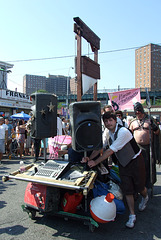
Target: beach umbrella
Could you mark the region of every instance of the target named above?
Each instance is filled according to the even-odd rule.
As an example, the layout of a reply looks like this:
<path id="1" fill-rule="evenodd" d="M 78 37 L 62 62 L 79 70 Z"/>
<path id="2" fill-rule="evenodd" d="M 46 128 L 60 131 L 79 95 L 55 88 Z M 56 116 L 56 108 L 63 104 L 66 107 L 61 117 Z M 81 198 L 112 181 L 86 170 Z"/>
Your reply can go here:
<path id="1" fill-rule="evenodd" d="M 22 111 L 21 113 L 17 113 L 13 115 L 10 116 L 10 118 L 15 119 L 22 119 L 26 121 L 30 119 L 31 117 L 31 116 L 27 114 Z"/>

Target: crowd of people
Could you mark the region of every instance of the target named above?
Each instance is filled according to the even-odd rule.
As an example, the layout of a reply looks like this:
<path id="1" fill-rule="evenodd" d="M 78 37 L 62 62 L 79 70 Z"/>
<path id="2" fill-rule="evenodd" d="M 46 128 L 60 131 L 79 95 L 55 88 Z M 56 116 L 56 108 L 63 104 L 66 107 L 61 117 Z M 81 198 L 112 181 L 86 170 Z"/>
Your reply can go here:
<path id="1" fill-rule="evenodd" d="M 80 153 L 73 151 L 71 144 L 68 149 L 60 150 L 59 154 L 67 153 L 72 157 L 73 156 L 82 163 L 86 163 L 89 168 L 95 168 L 106 161 L 110 165 L 114 163 L 118 165 L 121 182 L 121 188 L 125 196 L 129 210 L 129 218 L 126 224 L 126 227 L 133 228 L 136 221 L 136 217 L 134 203 L 134 198 L 135 194 L 140 193 L 142 199 L 139 205 L 139 210 L 142 211 L 146 208 L 149 198 L 148 191 L 156 181 L 156 163 L 160 161 L 160 151 L 159 153 L 160 145 L 160 126 L 155 119 L 144 112 L 144 109 L 141 103 L 137 102 L 134 106 L 134 111 L 135 117 L 128 116 L 127 120 L 123 116 L 123 112 L 119 110 L 115 112 L 111 105 L 106 105 L 102 110 L 102 132 L 103 148 L 100 150 L 95 150 L 85 157 Z M 17 154 L 21 158 L 25 155 L 35 155 L 35 161 L 37 161 L 39 156 L 43 155 L 45 146 L 46 146 L 46 153 L 48 150 L 48 139 L 42 140 L 32 139 L 26 127 L 26 123 L 22 120 L 11 122 L 6 118 L 0 117 L 0 162 L 5 151 L 9 155 L 11 150 L 12 136 L 14 135 L 17 142 Z M 71 135 L 71 129 L 69 120 L 66 119 L 57 115 L 57 135 Z"/>
<path id="2" fill-rule="evenodd" d="M 38 157 L 43 156 L 44 152 L 44 144 L 46 147 L 46 152 L 50 151 L 49 150 L 48 145 L 48 139 L 35 139 L 30 136 L 30 132 L 27 127 L 27 122 L 22 119 L 20 119 L 14 120 L 9 117 L 6 117 L 0 116 L 0 164 L 2 159 L 3 154 L 7 154 L 10 159 L 13 155 L 20 158 L 21 160 L 25 156 L 34 156 L 34 162 L 38 160 Z M 61 118 L 58 114 L 57 116 L 57 131 L 58 135 L 64 135 L 69 134 L 69 120 L 67 120 L 63 117 Z M 44 143 L 45 140 L 45 145 Z"/>
<path id="3" fill-rule="evenodd" d="M 23 155 L 27 154 L 27 149 L 31 148 L 30 147 L 28 144 L 28 138 L 31 143 L 31 136 L 27 137 L 26 122 L 23 120 L 13 120 L 7 117 L 4 117 L 0 116 L 0 162 L 4 153 L 6 153 L 10 158 L 12 154 L 19 156 L 20 156 L 21 159 L 23 156 Z"/>

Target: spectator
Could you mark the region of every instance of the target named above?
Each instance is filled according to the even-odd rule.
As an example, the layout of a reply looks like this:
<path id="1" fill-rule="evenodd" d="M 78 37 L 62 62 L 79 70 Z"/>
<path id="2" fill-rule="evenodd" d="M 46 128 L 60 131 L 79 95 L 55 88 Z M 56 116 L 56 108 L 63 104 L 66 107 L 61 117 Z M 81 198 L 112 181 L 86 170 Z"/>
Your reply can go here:
<path id="1" fill-rule="evenodd" d="M 23 120 L 19 120 L 17 125 L 16 128 L 16 138 L 18 145 L 18 154 L 20 154 L 20 158 L 22 158 L 22 155 L 24 151 L 25 135 L 26 123 L 25 125 Z"/>
<path id="2" fill-rule="evenodd" d="M 1 162 L 2 157 L 4 152 L 5 154 L 5 143 L 7 139 L 8 134 L 8 130 L 4 124 L 4 118 L 2 117 L 0 117 L 0 164 Z"/>
<path id="3" fill-rule="evenodd" d="M 128 124 L 127 123 L 123 118 L 123 112 L 120 110 L 118 110 L 114 113 L 116 113 L 117 118 L 121 119 L 122 123 L 123 126 L 127 128 L 128 128 Z"/>
<path id="4" fill-rule="evenodd" d="M 67 135 L 68 134 L 67 127 L 67 121 L 64 116 L 63 118 L 62 116 L 62 128 L 63 132 L 62 130 L 63 134 L 63 135 Z"/>
<path id="5" fill-rule="evenodd" d="M 40 149 L 39 156 L 43 156 L 41 155 L 44 154 L 42 155 L 47 154 L 48 146 L 48 138 L 45 138 L 41 140 L 41 145 Z M 45 145 L 45 149 L 44 147 Z M 45 151 L 47 152 L 44 152 Z"/>
<path id="6" fill-rule="evenodd" d="M 128 128 L 131 122 L 134 118 L 133 116 L 127 116 L 127 122 Z"/>
<path id="7" fill-rule="evenodd" d="M 31 139 L 30 132 L 27 131 L 27 136 L 25 140 L 25 155 L 28 156 L 30 155 L 29 148 L 30 150 L 31 144 Z"/>
<path id="8" fill-rule="evenodd" d="M 4 124 L 8 129 L 8 133 L 6 145 L 6 153 L 9 154 L 10 150 L 10 145 L 12 141 L 12 134 L 14 133 L 14 129 L 11 123 L 10 123 L 8 118 L 5 119 L 5 124 Z"/>
<path id="9" fill-rule="evenodd" d="M 57 135 L 62 135 L 62 128 L 63 130 L 62 122 L 59 116 L 59 114 L 57 114 Z"/>

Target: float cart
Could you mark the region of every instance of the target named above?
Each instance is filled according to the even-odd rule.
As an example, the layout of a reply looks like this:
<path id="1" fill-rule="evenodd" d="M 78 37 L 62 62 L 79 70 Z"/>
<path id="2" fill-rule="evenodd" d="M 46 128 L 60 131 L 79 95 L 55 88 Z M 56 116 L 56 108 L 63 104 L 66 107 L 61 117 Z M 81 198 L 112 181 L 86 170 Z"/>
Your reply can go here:
<path id="1" fill-rule="evenodd" d="M 82 164 L 71 165 L 70 163 L 63 160 L 50 160 L 45 163 L 38 164 L 36 163 L 25 166 L 25 169 L 20 169 L 7 175 L 3 176 L 3 182 L 13 179 L 29 182 L 26 188 L 24 199 L 24 205 L 22 205 L 23 210 L 26 211 L 31 219 L 34 219 L 36 215 L 36 211 L 42 214 L 48 214 L 62 217 L 66 220 L 71 219 L 80 220 L 84 222 L 84 224 L 89 226 L 89 231 L 93 232 L 95 228 L 99 226 L 97 222 L 91 217 L 89 209 L 89 200 L 92 187 L 93 189 L 93 184 L 97 176 L 96 172 L 92 170 L 88 171 L 84 171 Z"/>

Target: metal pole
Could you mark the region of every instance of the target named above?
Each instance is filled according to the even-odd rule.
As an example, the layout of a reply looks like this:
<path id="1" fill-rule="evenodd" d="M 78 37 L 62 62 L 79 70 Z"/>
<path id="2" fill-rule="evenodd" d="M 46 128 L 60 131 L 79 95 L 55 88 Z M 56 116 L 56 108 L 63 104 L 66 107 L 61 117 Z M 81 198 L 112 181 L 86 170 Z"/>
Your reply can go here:
<path id="1" fill-rule="evenodd" d="M 149 123 L 149 131 L 150 147 L 150 174 L 151 190 L 151 197 L 153 197 L 153 176 L 152 178 L 153 174 L 152 165 L 153 160 L 152 151 L 152 143 L 151 128 L 151 124 Z M 146 100 L 148 111 L 149 118 L 149 122 L 150 122 L 151 118 L 151 114 L 150 111 L 151 105 L 149 95 L 147 87 L 145 90 L 146 90 Z"/>
<path id="2" fill-rule="evenodd" d="M 69 75 L 67 78 L 67 92 L 66 105 L 66 119 L 68 119 L 68 103 L 69 89 Z"/>
<path id="3" fill-rule="evenodd" d="M 69 94 L 69 83 L 70 75 L 69 77 L 70 71 L 70 69 L 75 69 L 72 67 L 70 67 L 68 72 L 67 83 L 67 92 L 66 105 L 66 119 L 68 119 L 68 108 L 69 100 L 68 102 Z"/>
<path id="4" fill-rule="evenodd" d="M 44 161 L 45 163 L 47 158 L 46 145 L 46 139 L 45 138 L 42 140 L 44 144 Z"/>

